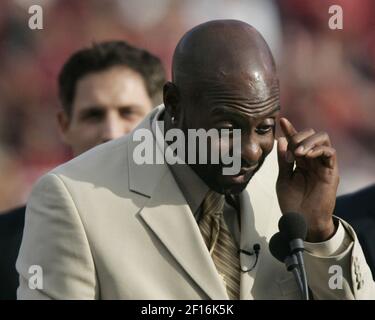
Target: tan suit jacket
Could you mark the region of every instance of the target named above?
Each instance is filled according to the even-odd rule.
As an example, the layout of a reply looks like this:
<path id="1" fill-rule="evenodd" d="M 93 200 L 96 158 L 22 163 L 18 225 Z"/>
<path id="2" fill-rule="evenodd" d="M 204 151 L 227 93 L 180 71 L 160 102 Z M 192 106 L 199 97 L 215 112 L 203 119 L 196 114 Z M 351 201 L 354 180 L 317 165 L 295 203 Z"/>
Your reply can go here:
<path id="1" fill-rule="evenodd" d="M 167 164 L 153 165 L 137 165 L 133 160 L 133 151 L 138 142 L 133 141 L 132 134 L 97 147 L 48 173 L 39 180 L 33 189 L 27 207 L 24 235 L 17 263 L 17 269 L 20 275 L 19 299 L 228 299 L 227 293 L 210 256 L 193 215 L 174 179 Z M 251 250 L 253 244 L 259 243 L 261 247 L 259 260 L 254 270 L 241 274 L 241 299 L 299 299 L 298 289 L 291 274 L 285 270 L 285 266 L 270 255 L 267 242 L 277 230 L 277 224 L 281 214 L 276 195 L 275 186 L 278 170 L 275 147 L 240 198 L 242 227 L 247 231 L 241 233 L 241 248 Z M 330 257 L 305 254 L 309 281 L 315 299 L 355 299 L 375 297 L 374 283 L 355 234 L 350 226 L 342 222 L 348 232 L 354 240 L 343 253 Z M 342 289 L 329 289 L 330 265 L 341 265 L 345 277 Z M 43 288 L 30 289 L 29 280 L 33 275 L 29 268 L 33 265 L 41 266 L 43 273 Z M 162 106 L 158 106 L 138 127 L 150 129 L 150 120 Z M 246 268 L 254 263 L 253 257 L 241 256 L 241 265 Z"/>

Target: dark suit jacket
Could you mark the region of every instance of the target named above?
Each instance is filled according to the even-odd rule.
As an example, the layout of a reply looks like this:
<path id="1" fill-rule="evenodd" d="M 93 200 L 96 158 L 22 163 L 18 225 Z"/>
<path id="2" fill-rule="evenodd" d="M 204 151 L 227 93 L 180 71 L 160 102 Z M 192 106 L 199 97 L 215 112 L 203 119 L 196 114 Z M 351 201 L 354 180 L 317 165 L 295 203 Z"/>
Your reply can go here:
<path id="1" fill-rule="evenodd" d="M 22 238 L 24 225 L 25 213 L 25 207 L 21 207 L 0 215 L 0 300 L 16 299 L 16 293 L 19 283 L 19 278 L 15 266 Z"/>
<path id="2" fill-rule="evenodd" d="M 351 194 L 345 195 L 338 197 L 335 210 L 335 214 L 350 223 L 356 232 L 365 255 L 368 264 L 372 272 L 373 277 L 375 280 L 375 184 Z"/>

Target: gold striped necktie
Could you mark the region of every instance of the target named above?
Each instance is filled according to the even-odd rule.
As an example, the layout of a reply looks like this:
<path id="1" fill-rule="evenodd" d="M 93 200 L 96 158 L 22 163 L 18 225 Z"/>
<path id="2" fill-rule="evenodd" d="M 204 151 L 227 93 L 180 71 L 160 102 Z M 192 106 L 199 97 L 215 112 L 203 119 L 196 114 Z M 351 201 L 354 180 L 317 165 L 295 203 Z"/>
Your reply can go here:
<path id="1" fill-rule="evenodd" d="M 228 295 L 231 300 L 235 300 L 239 299 L 240 289 L 240 263 L 238 249 L 232 237 L 224 220 L 223 214 L 224 202 L 224 196 L 211 190 L 207 194 L 202 204 L 202 214 L 199 226 L 201 232 L 217 270 L 223 280 L 227 290 Z"/>

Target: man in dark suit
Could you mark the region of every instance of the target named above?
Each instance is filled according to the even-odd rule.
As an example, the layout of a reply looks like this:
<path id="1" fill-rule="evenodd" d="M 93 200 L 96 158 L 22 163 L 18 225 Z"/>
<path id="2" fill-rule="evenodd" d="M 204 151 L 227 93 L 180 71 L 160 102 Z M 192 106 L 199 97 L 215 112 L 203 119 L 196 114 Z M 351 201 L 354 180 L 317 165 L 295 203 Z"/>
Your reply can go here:
<path id="1" fill-rule="evenodd" d="M 335 211 L 336 215 L 342 218 L 351 224 L 354 229 L 355 229 L 363 250 L 368 264 L 372 272 L 373 277 L 375 280 L 375 184 L 356 192 L 338 197 L 337 199 Z"/>
<path id="2" fill-rule="evenodd" d="M 92 47 L 81 50 L 73 54 L 64 65 L 59 76 L 59 95 L 63 108 L 58 114 L 58 121 L 62 140 L 71 148 L 73 156 L 77 156 L 87 150 L 97 145 L 119 137 L 131 131 L 152 109 L 162 101 L 162 88 L 165 82 L 165 71 L 159 59 L 146 51 L 129 45 L 122 41 L 111 41 L 97 44 Z M 23 232 L 25 213 L 25 206 L 0 214 L 0 300 L 9 299 L 16 299 L 16 291 L 19 281 L 15 265 L 18 254 Z"/>
<path id="3" fill-rule="evenodd" d="M 21 243 L 23 232 L 25 211 L 25 207 L 22 207 L 0 214 L 0 290 L 0 300 L 11 299 L 16 299 L 16 289 L 18 286 L 18 274 L 15 268 L 15 262 L 18 255 L 19 249 Z"/>

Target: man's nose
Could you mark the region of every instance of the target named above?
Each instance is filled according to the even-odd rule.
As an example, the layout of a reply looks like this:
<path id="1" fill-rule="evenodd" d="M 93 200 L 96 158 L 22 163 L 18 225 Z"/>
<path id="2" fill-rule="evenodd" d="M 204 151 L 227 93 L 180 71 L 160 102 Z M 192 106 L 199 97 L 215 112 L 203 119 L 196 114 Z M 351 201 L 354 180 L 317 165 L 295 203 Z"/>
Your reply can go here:
<path id="1" fill-rule="evenodd" d="M 243 143 L 242 146 L 242 159 L 244 163 L 241 165 L 244 166 L 251 167 L 259 162 L 262 155 L 262 150 L 258 142 L 249 139 Z"/>
<path id="2" fill-rule="evenodd" d="M 121 137 L 129 131 L 127 127 L 126 123 L 115 114 L 108 114 L 104 123 L 103 122 L 102 139 L 102 143 L 111 140 Z"/>

